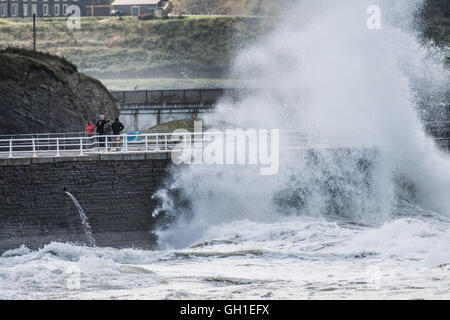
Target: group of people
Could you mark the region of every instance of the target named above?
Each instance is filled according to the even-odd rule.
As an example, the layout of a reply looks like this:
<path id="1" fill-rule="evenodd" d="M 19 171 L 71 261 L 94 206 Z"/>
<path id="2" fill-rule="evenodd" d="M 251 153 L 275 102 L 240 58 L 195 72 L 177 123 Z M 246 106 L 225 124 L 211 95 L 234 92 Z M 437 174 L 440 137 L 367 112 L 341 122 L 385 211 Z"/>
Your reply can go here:
<path id="1" fill-rule="evenodd" d="M 116 148 L 118 148 L 120 139 L 120 135 L 124 128 L 124 125 L 120 122 L 118 118 L 115 118 L 115 120 L 112 124 L 110 120 L 105 120 L 104 115 L 100 115 L 100 119 L 94 124 L 92 120 L 88 121 L 85 132 L 88 136 L 94 135 L 96 134 L 100 136 L 98 141 L 99 143 L 99 147 L 106 148 L 105 141 L 105 137 L 100 137 L 102 136 L 107 136 L 114 135 L 118 137 L 109 138 L 110 141 L 114 139 L 116 141 Z M 112 143 L 108 143 L 108 147 L 109 149 Z"/>

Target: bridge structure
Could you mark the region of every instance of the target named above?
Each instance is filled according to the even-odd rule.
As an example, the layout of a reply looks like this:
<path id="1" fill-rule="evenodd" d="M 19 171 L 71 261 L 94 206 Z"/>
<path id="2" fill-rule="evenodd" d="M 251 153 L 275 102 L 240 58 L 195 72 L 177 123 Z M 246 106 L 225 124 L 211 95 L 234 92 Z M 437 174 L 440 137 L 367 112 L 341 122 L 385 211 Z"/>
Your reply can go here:
<path id="1" fill-rule="evenodd" d="M 221 89 L 198 89 L 176 90 L 155 90 L 133 91 L 112 91 L 111 93 L 115 99 L 120 113 L 120 119 L 127 129 L 133 131 L 143 131 L 160 124 L 176 120 L 193 119 L 201 119 L 204 114 L 213 111 L 218 102 L 224 99 L 229 99 L 236 100 L 243 96 L 248 90 L 244 89 Z"/>
<path id="2" fill-rule="evenodd" d="M 205 114 L 214 112 L 215 108 L 220 101 L 225 101 L 230 100 L 234 102 L 244 97 L 251 92 L 251 89 L 217 88 L 212 89 L 157 90 L 125 91 L 112 91 L 111 93 L 115 99 L 120 113 L 120 119 L 128 131 L 138 131 L 143 132 L 151 128 L 160 124 L 176 120 L 197 119 L 202 119 Z M 424 125 L 427 132 L 434 137 L 438 145 L 450 151 L 450 121 L 446 120 L 433 121 L 429 119 L 424 119 Z M 442 105 L 443 110 L 447 110 L 450 106 Z"/>

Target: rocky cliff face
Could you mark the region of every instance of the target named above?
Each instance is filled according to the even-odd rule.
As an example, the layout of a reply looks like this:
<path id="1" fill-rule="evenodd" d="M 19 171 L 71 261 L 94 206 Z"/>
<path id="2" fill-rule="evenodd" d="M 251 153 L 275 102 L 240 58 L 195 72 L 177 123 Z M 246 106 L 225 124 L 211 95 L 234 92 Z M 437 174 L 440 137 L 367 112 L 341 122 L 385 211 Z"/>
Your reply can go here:
<path id="1" fill-rule="evenodd" d="M 0 51 L 0 134 L 36 133 L 53 132 L 73 132 L 84 131 L 85 125 L 88 119 L 96 118 L 103 113 L 109 120 L 119 114 L 113 98 L 108 91 L 99 81 L 78 72 L 76 67 L 63 58 L 45 53 L 29 51 L 24 49 L 9 48 Z"/>

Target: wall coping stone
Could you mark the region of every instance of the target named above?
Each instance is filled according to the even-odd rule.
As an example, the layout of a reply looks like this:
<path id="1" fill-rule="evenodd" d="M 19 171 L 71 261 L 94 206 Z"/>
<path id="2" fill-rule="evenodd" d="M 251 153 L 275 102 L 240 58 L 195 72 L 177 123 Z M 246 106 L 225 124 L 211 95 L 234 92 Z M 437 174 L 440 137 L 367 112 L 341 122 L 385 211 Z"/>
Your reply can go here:
<path id="1" fill-rule="evenodd" d="M 28 166 L 34 164 L 53 164 L 67 162 L 75 162 L 98 161 L 123 161 L 162 160 L 169 160 L 170 156 L 168 152 L 160 152 L 156 153 L 134 153 L 120 154 L 122 153 L 114 154 L 97 154 L 81 156 L 71 156 L 49 157 L 23 158 L 16 158 L 0 159 L 0 166 Z"/>

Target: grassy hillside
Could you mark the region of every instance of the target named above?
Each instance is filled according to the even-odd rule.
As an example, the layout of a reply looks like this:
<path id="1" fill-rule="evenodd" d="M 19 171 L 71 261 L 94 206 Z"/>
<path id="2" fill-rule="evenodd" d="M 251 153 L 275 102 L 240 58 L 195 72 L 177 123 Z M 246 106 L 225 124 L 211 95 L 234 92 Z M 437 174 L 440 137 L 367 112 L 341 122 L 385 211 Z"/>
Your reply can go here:
<path id="1" fill-rule="evenodd" d="M 258 36 L 269 30 L 271 25 L 270 19 L 257 17 L 193 17 L 178 19 L 143 21 L 130 17 L 121 20 L 114 18 L 83 18 L 81 30 L 68 30 L 63 19 L 44 19 L 38 21 L 38 49 L 61 54 L 76 65 L 80 71 L 102 78 L 146 77 L 163 78 L 205 78 L 212 77 L 219 78 L 225 74 L 229 66 L 233 53 L 256 40 Z M 10 20 L 0 19 L 0 46 L 12 45 L 29 48 L 32 44 L 32 21 L 22 19 Z"/>
<path id="2" fill-rule="evenodd" d="M 130 16 L 121 20 L 116 17 L 82 18 L 82 30 L 68 30 L 64 18 L 38 19 L 38 49 L 62 55 L 76 65 L 81 72 L 100 78 L 110 87 L 115 89 L 156 88 L 202 86 L 233 86 L 233 82 L 224 83 L 221 79 L 226 76 L 233 57 L 244 47 L 251 45 L 261 35 L 271 30 L 277 22 L 276 9 L 280 4 L 285 5 L 297 0 L 287 0 L 282 2 L 270 0 L 172 0 L 175 13 L 208 14 L 237 14 L 241 16 L 195 16 L 179 19 L 140 21 Z M 424 35 L 443 45 L 450 44 L 450 0 L 428 0 L 422 15 L 421 24 L 424 28 Z M 32 44 L 32 24 L 30 19 L 0 19 L 0 48 L 10 45 L 30 48 Z M 134 81 L 125 81 L 131 77 Z"/>
<path id="3" fill-rule="evenodd" d="M 173 7 L 173 12 L 177 14 L 198 14 L 221 15 L 276 15 L 280 13 L 282 9 L 295 2 L 303 1 L 301 0 L 285 0 L 281 1 L 267 0 L 171 0 Z M 424 32 L 426 36 L 434 39 L 440 43 L 450 43 L 450 0 L 426 0 L 423 12 L 423 18 Z"/>
<path id="4" fill-rule="evenodd" d="M 173 12 L 176 14 L 197 14 L 230 15 L 269 15 L 276 14 L 280 7 L 279 2 L 271 0 L 171 0 L 173 7 Z M 286 0 L 282 3 L 287 3 L 294 0 Z"/>

